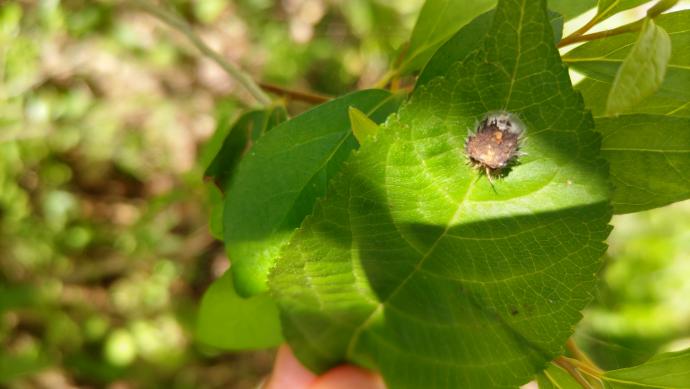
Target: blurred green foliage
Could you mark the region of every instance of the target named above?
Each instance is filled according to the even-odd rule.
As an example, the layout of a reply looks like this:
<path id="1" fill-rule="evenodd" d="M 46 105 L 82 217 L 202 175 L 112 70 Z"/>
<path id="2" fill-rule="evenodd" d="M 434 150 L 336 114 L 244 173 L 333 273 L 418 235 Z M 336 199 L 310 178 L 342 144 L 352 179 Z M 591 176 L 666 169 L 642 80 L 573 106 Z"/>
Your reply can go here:
<path id="1" fill-rule="evenodd" d="M 209 211 L 220 195 L 200 180 L 216 151 L 204 148 L 218 122 L 226 123 L 217 130 L 225 132 L 247 103 L 239 87 L 177 34 L 150 17 L 116 1 L 40 0 L 0 2 L 0 346 L 0 386 L 14 388 L 124 385 L 128 387 L 254 387 L 271 366 L 271 352 L 228 354 L 200 345 L 192 336 L 200 295 L 228 266 L 223 250 L 208 232 Z M 408 37 L 422 0 L 274 1 L 177 0 L 168 2 L 215 49 L 263 81 L 335 95 L 373 84 L 396 58 L 399 48 Z M 588 311 L 578 339 L 604 366 L 619 367 L 643 360 L 654 351 L 679 346 L 678 340 L 688 336 L 690 259 L 690 204 L 685 203 L 658 210 L 616 218 L 600 301 Z M 307 108 L 304 104 L 290 101 L 288 107 L 292 115 Z"/>
<path id="2" fill-rule="evenodd" d="M 614 228 L 609 240 L 608 259 L 602 273 L 598 299 L 586 312 L 584 321 L 578 326 L 577 340 L 606 370 L 640 364 L 659 351 L 676 351 L 690 347 L 690 268 L 690 202 L 686 201 L 650 211 L 613 217 Z"/>
<path id="3" fill-rule="evenodd" d="M 117 1 L 39 0 L 35 1 L 3 1 L 0 5 L 0 345 L 0 385 L 14 388 L 83 385 L 102 387 L 115 383 L 145 387 L 254 387 L 271 366 L 271 353 L 220 354 L 192 339 L 196 312 L 203 292 L 228 266 L 222 248 L 208 233 L 209 208 L 219 196 L 200 180 L 215 151 L 203 148 L 219 117 L 229 127 L 247 103 L 240 89 L 211 62 L 203 58 L 178 34 L 146 14 Z M 316 0 L 306 2 L 258 0 L 230 2 L 224 0 L 180 1 L 167 2 L 215 49 L 264 81 L 336 95 L 372 83 L 386 68 L 396 49 L 408 35 L 421 1 L 360 0 L 334 3 Z M 294 115 L 308 106 L 293 102 L 288 106 Z"/>

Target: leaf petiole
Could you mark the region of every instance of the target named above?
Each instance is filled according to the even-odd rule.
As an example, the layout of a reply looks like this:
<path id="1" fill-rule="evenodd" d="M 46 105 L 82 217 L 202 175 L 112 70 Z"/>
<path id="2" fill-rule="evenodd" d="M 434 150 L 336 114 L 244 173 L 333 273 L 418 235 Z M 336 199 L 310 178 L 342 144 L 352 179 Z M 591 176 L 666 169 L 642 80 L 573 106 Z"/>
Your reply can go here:
<path id="1" fill-rule="evenodd" d="M 562 39 L 556 47 L 561 48 L 572 44 L 606 38 L 606 37 L 639 31 L 644 23 L 645 17 L 636 21 L 610 30 L 606 30 L 594 33 L 582 35 L 571 35 Z"/>
<path id="2" fill-rule="evenodd" d="M 559 48 L 572 44 L 586 41 L 590 41 L 624 33 L 640 31 L 644 18 L 628 24 L 609 30 L 588 34 L 585 33 L 601 22 L 612 16 L 608 9 L 596 14 L 593 18 L 580 28 L 568 36 L 562 39 L 557 46 Z M 679 0 L 660 0 L 647 11 L 646 17 L 653 19 L 677 4 Z"/>

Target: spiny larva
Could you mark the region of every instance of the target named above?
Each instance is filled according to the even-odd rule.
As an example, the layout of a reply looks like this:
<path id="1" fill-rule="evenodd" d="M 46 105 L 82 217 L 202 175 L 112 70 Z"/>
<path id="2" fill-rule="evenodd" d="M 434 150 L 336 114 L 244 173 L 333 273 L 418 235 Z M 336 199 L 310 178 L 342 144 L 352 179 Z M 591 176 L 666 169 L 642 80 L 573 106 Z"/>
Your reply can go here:
<path id="1" fill-rule="evenodd" d="M 500 176 L 504 169 L 516 162 L 517 158 L 521 155 L 520 148 L 524 132 L 524 126 L 515 115 L 505 112 L 498 112 L 487 116 L 479 125 L 475 132 L 470 134 L 465 143 L 465 151 L 471 165 L 484 172 L 490 181 L 495 177 Z"/>

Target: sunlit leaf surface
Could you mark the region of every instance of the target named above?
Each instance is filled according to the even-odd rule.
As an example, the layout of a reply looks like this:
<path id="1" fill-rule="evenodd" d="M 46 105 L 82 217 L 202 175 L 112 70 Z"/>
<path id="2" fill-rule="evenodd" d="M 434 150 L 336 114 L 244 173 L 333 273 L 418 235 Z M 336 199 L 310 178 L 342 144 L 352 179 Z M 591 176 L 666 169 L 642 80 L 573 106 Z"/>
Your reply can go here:
<path id="1" fill-rule="evenodd" d="M 315 200 L 325 193 L 329 179 L 338 172 L 342 163 L 358 145 L 351 131 L 348 108 L 352 106 L 367 114 L 376 122 L 381 122 L 398 107 L 398 99 L 390 93 L 382 90 L 366 90 L 349 94 L 321 105 L 273 129 L 264 136 L 258 139 L 246 157 L 240 163 L 226 195 L 223 220 L 225 241 L 232 264 L 235 287 L 240 295 L 246 296 L 267 291 L 266 280 L 268 271 L 282 245 L 287 241 L 306 215 L 312 211 Z"/>
<path id="2" fill-rule="evenodd" d="M 319 372 L 346 360 L 381 371 L 389 387 L 484 387 L 513 387 L 526 382 L 560 351 L 591 295 L 609 227 L 607 166 L 599 156 L 600 138 L 592 131 L 593 121 L 571 84 L 555 46 L 544 0 L 507 0 L 499 2 L 491 27 L 479 49 L 418 90 L 396 116 L 386 121 L 375 140 L 364 144 L 332 182 L 329 191 L 282 252 L 271 277 L 271 289 L 278 302 L 283 322 L 283 333 L 302 362 Z M 524 123 L 526 135 L 519 163 L 492 183 L 467 163 L 463 145 L 468 134 L 487 113 L 499 110 L 513 112 Z"/>

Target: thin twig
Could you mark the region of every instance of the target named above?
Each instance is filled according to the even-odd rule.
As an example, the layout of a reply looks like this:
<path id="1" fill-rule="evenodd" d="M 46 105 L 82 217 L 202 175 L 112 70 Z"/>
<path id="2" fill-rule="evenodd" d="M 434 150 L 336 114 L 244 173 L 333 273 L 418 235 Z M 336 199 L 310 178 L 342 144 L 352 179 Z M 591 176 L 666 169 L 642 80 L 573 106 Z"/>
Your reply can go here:
<path id="1" fill-rule="evenodd" d="M 259 86 L 264 90 L 282 96 L 286 96 L 295 100 L 298 100 L 310 103 L 319 104 L 330 100 L 332 97 L 311 92 L 301 91 L 294 90 L 285 88 L 281 86 L 263 82 L 259 82 Z"/>
<path id="2" fill-rule="evenodd" d="M 627 33 L 639 31 L 643 23 L 644 19 L 641 19 L 635 22 L 621 26 L 617 28 L 584 35 L 576 36 L 570 36 L 563 39 L 558 43 L 557 47 L 560 48 L 572 44 L 580 42 L 589 41 L 605 38 L 611 36 Z"/>
<path id="3" fill-rule="evenodd" d="M 591 18 L 587 23 L 571 34 L 567 37 L 564 39 L 568 39 L 572 37 L 579 36 L 580 36 L 584 34 L 601 21 L 599 12 Z"/>
<path id="4" fill-rule="evenodd" d="M 608 14 L 609 8 L 600 13 L 598 12 L 590 21 L 574 32 L 560 41 L 557 47 L 560 48 L 572 44 L 585 41 L 590 41 L 624 33 L 633 32 L 638 31 L 641 27 L 644 19 L 609 30 L 588 34 L 584 34 L 599 23 L 607 19 L 612 15 Z M 652 19 L 673 7 L 678 3 L 678 0 L 659 0 L 654 6 L 647 11 L 647 17 Z"/>
<path id="5" fill-rule="evenodd" d="M 129 0 L 130 3 L 157 18 L 180 32 L 187 37 L 192 44 L 200 51 L 215 62 L 229 74 L 233 78 L 239 82 L 261 105 L 266 106 L 271 104 L 271 100 L 249 76 L 237 67 L 224 59 L 224 58 L 205 44 L 186 22 L 174 14 L 146 0 Z"/>

